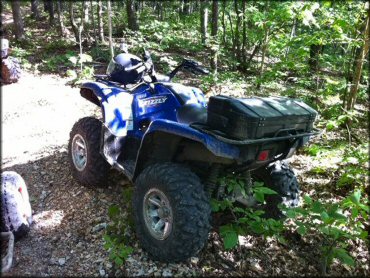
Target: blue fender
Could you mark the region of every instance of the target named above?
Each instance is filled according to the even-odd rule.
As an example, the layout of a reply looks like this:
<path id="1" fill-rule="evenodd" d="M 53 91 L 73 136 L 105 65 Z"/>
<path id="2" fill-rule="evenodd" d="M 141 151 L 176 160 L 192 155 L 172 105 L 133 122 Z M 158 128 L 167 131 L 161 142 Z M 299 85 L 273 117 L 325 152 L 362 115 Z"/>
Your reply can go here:
<path id="1" fill-rule="evenodd" d="M 217 156 L 234 159 L 239 157 L 239 149 L 238 147 L 221 141 L 212 136 L 201 132 L 193 128 L 186 124 L 182 124 L 177 122 L 161 119 L 159 119 L 152 122 L 145 134 L 143 140 L 144 142 L 146 136 L 156 131 L 160 131 L 171 134 L 190 139 L 196 141 L 200 142 L 210 151 Z"/>
<path id="2" fill-rule="evenodd" d="M 211 136 L 201 132 L 189 126 L 189 125 L 163 119 L 157 119 L 152 122 L 143 136 L 135 165 L 134 174 L 129 178 L 134 180 L 143 169 L 146 159 L 147 151 L 152 152 L 151 138 L 158 133 L 163 134 L 168 137 L 174 136 L 178 138 L 186 138 L 200 143 L 213 154 L 216 156 L 233 160 L 237 160 L 240 156 L 240 150 L 237 146 L 223 142 Z M 163 148 L 168 148 L 169 153 L 170 142 L 163 140 Z"/>
<path id="3" fill-rule="evenodd" d="M 81 89 L 86 89 L 91 90 L 94 94 L 94 95 L 100 99 L 100 102 L 107 102 L 109 97 L 116 95 L 122 92 L 126 92 L 127 91 L 122 88 L 121 88 L 113 86 L 109 86 L 100 82 L 86 82 L 81 85 Z"/>

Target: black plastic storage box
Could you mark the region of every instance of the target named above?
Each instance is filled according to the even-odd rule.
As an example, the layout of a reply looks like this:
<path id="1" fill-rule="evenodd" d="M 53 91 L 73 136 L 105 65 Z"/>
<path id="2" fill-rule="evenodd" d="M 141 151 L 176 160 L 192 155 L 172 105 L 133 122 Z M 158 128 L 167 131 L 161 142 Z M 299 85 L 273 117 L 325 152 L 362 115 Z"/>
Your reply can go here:
<path id="1" fill-rule="evenodd" d="M 220 95 L 210 97 L 208 105 L 208 115 L 207 124 L 210 128 L 221 131 L 229 137 L 245 140 L 246 139 L 256 139 L 273 137 L 312 131 L 313 127 L 313 123 L 317 115 L 316 111 L 301 101 L 283 97 L 249 98 L 238 99 Z"/>

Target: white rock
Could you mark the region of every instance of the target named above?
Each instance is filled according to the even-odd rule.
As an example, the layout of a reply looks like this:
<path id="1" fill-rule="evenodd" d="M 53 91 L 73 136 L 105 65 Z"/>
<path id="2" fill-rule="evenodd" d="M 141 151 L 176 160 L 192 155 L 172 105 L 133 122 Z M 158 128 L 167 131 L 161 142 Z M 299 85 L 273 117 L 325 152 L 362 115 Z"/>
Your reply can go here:
<path id="1" fill-rule="evenodd" d="M 105 270 L 104 269 L 100 269 L 99 272 L 99 273 L 101 277 L 105 276 Z"/>
<path id="2" fill-rule="evenodd" d="M 92 231 L 93 233 L 98 232 L 106 228 L 107 227 L 107 223 L 101 223 L 99 224 L 98 224 L 92 228 Z"/>
<path id="3" fill-rule="evenodd" d="M 59 258 L 58 261 L 59 265 L 62 266 L 65 264 L 66 260 L 65 258 Z"/>
<path id="4" fill-rule="evenodd" d="M 165 277 L 172 277 L 173 276 L 171 271 L 172 270 L 165 268 L 162 273 L 162 276 Z"/>
<path id="5" fill-rule="evenodd" d="M 194 264 L 198 264 L 199 260 L 199 258 L 197 257 L 191 257 L 191 263 Z"/>

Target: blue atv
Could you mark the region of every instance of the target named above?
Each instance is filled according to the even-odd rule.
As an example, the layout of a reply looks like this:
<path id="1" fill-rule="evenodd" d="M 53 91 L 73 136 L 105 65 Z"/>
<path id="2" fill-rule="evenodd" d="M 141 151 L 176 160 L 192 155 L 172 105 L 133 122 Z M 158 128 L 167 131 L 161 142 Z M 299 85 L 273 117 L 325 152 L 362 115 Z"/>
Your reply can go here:
<path id="1" fill-rule="evenodd" d="M 72 173 L 75 179 L 84 184 L 95 185 L 104 183 L 111 167 L 123 172 L 135 186 L 133 197 L 133 211 L 137 236 L 142 246 L 153 259 L 166 262 L 179 262 L 195 255 L 205 245 L 211 226 L 210 198 L 227 199 L 238 202 L 246 206 L 253 206 L 257 204 L 251 192 L 256 181 L 260 181 L 279 194 L 266 197 L 265 209 L 267 214 L 274 217 L 280 215 L 278 204 L 297 206 L 299 199 L 299 186 L 294 173 L 284 159 L 293 155 L 294 151 L 303 146 L 317 132 L 313 126 L 317 112 L 299 100 L 277 97 L 237 99 L 220 95 L 210 97 L 208 103 L 200 89 L 171 82 L 176 73 L 181 70 L 197 74 L 207 74 L 207 70 L 195 61 L 184 59 L 169 75 L 161 75 L 155 72 L 150 54 L 146 50 L 142 59 L 129 53 L 120 53 L 108 64 L 107 75 L 96 76 L 96 81 L 82 84 L 80 92 L 81 96 L 100 107 L 102 112 L 102 120 L 90 117 L 81 118 L 71 129 L 69 145 L 69 157 Z M 224 185 L 218 183 L 218 179 L 229 174 L 237 175 L 245 181 L 245 188 L 229 194 Z"/>

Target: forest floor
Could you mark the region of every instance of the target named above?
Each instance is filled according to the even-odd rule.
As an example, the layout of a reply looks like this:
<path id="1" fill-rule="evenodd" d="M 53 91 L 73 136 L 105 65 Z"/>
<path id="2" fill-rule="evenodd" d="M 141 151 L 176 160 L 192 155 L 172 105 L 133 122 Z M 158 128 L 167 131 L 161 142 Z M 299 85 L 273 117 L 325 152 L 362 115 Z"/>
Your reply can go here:
<path id="1" fill-rule="evenodd" d="M 122 197 L 123 190 L 131 185 L 124 177 L 113 170 L 105 187 L 92 187 L 80 185 L 72 178 L 67 157 L 67 144 L 71 127 L 79 118 L 90 115 L 98 116 L 100 112 L 91 104 L 80 97 L 78 89 L 65 86 L 68 80 L 55 75 L 37 75 L 25 72 L 18 83 L 2 86 L 2 171 L 10 170 L 18 172 L 26 181 L 30 195 L 34 221 L 29 234 L 15 243 L 14 264 L 7 276 L 70 276 L 145 275 L 182 276 L 205 275 L 259 276 L 282 275 L 294 276 L 299 275 L 319 275 L 320 265 L 320 250 L 319 241 L 306 242 L 295 234 L 287 235 L 288 244 L 282 244 L 273 239 L 265 240 L 260 236 L 239 237 L 242 245 L 232 251 L 225 251 L 215 227 L 211 233 L 207 245 L 197 256 L 179 264 L 167 264 L 151 261 L 139 246 L 134 234 L 132 236 L 134 252 L 120 269 L 109 261 L 107 252 L 103 247 L 104 228 L 109 221 L 107 214 L 108 207 L 113 204 L 128 208 Z M 303 191 L 324 195 L 326 186 L 330 180 L 310 174 L 311 158 L 304 155 L 296 155 L 291 162 L 294 166 Z M 366 264 L 369 260 L 366 246 L 353 246 L 352 254 L 365 265 L 357 267 L 355 271 L 334 263 L 329 272 L 330 276 L 370 274 Z"/>

